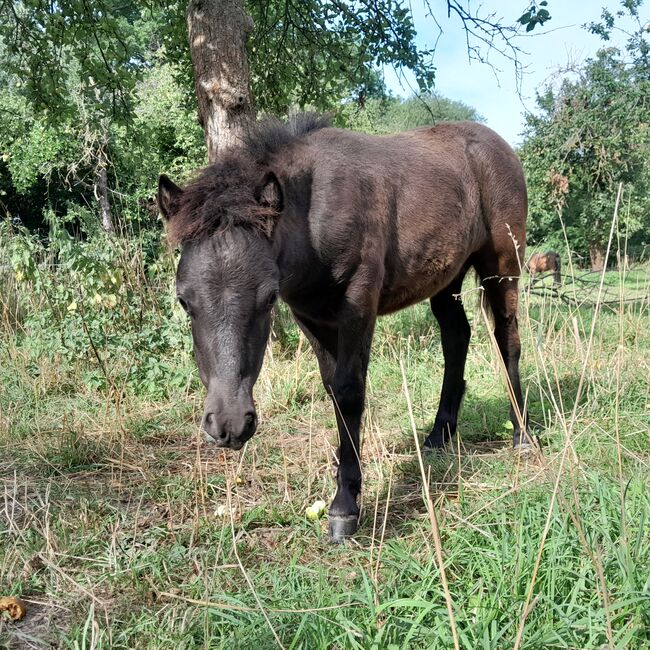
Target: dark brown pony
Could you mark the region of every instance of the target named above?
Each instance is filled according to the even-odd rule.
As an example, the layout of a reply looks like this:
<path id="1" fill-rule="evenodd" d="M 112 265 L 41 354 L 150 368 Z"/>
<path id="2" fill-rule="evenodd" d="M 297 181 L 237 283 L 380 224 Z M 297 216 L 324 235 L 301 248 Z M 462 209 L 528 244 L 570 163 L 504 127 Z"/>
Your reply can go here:
<path id="1" fill-rule="evenodd" d="M 532 255 L 528 263 L 528 268 L 532 279 L 539 273 L 553 272 L 554 282 L 557 286 L 561 284 L 561 260 L 558 253 L 552 251 L 548 251 L 544 253 L 536 253 Z"/>
<path id="2" fill-rule="evenodd" d="M 477 123 L 445 123 L 396 135 L 379 137 L 330 128 L 321 118 L 307 115 L 294 118 L 287 124 L 272 119 L 259 124 L 241 147 L 223 153 L 219 161 L 205 169 L 183 190 L 162 175 L 160 179 L 158 199 L 171 242 L 183 246 L 177 273 L 177 297 L 191 318 L 196 361 L 207 392 L 202 426 L 208 439 L 223 447 L 238 449 L 256 432 L 257 419 L 252 396 L 269 336 L 271 308 L 280 294 L 316 353 L 323 382 L 333 401 L 340 439 L 337 492 L 329 510 L 330 536 L 338 541 L 354 533 L 358 525 L 361 479 L 359 438 L 371 344 L 376 318 L 427 299 L 440 326 L 445 368 L 439 407 L 433 427 L 424 444 L 429 448 L 440 448 L 455 431 L 465 385 L 464 369 L 471 330 L 459 295 L 464 276 L 471 266 L 477 271 L 494 318 L 495 336 L 504 361 L 520 415 L 511 407 L 515 446 L 526 444 L 524 407 L 518 368 L 521 347 L 517 328 L 518 280 L 524 252 L 527 199 L 522 167 L 510 147 L 493 131 Z"/>

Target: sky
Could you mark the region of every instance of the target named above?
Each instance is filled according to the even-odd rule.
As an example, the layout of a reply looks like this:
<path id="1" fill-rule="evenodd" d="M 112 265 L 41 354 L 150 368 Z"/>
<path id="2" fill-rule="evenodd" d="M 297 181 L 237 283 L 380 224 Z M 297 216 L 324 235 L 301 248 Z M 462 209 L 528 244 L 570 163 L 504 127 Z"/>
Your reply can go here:
<path id="1" fill-rule="evenodd" d="M 451 99 L 460 100 L 476 109 L 486 119 L 486 123 L 514 146 L 520 143 L 524 122 L 524 112 L 535 110 L 535 91 L 560 77 L 559 71 L 571 64 L 579 63 L 594 55 L 599 48 L 608 45 L 624 46 L 627 37 L 619 31 L 608 44 L 582 27 L 586 23 L 599 20 L 603 6 L 613 13 L 620 8 L 620 0 L 548 0 L 548 8 L 552 17 L 543 28 L 537 27 L 529 36 L 523 32 L 513 40 L 520 49 L 519 59 L 524 68 L 518 87 L 514 64 L 494 51 L 488 56 L 496 71 L 486 64 L 468 58 L 465 36 L 460 20 L 452 16 L 447 19 L 446 0 L 430 0 L 429 4 L 435 12 L 443 32 L 438 39 L 434 61 L 436 69 L 436 91 Z M 470 6 L 482 16 L 494 11 L 503 24 L 514 24 L 531 3 L 526 0 L 486 0 L 481 4 L 469 1 Z M 419 48 L 433 48 L 439 33 L 438 27 L 428 14 L 423 0 L 410 0 Z M 406 73 L 406 83 L 401 83 L 394 69 L 385 69 L 386 86 L 395 94 L 409 97 L 417 87 L 412 74 Z M 646 24 L 650 19 L 650 1 L 642 9 L 642 18 Z M 632 24 L 621 22 L 622 27 Z"/>

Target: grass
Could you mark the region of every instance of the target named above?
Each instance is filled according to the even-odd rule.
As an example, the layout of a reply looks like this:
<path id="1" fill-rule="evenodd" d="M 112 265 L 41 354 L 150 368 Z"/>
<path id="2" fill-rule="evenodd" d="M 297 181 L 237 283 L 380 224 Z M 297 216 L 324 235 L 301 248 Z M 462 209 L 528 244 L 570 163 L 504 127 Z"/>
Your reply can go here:
<path id="1" fill-rule="evenodd" d="M 295 330 L 270 348 L 256 392 L 261 423 L 259 432 L 240 454 L 204 448 L 196 426 L 203 396 L 188 354 L 170 355 L 166 363 L 193 377 L 189 384 L 155 400 L 137 391 L 83 382 L 88 359 L 44 359 L 35 367 L 13 323 L 5 322 L 0 350 L 0 593 L 20 595 L 28 604 L 28 616 L 19 624 L 0 619 L 0 644 L 12 648 L 391 648 L 454 648 L 480 649 L 525 648 L 650 648 L 650 422 L 650 273 L 642 267 L 628 274 L 606 273 L 607 296 L 619 295 L 619 305 L 567 304 L 549 295 L 522 294 L 520 325 L 523 339 L 522 375 L 532 420 L 545 450 L 542 455 L 518 456 L 510 451 L 506 392 L 489 336 L 469 283 L 464 289 L 474 331 L 466 375 L 468 386 L 457 439 L 448 451 L 423 457 L 423 485 L 403 384 L 405 380 L 420 441 L 434 418 L 442 377 L 442 356 L 436 328 L 425 304 L 380 320 L 373 349 L 365 420 L 363 518 L 359 534 L 343 547 L 327 542 L 326 519 L 311 524 L 304 516 L 306 505 L 333 497 L 334 414 L 319 381 L 315 358 Z M 138 361 L 122 355 L 103 359 L 108 375 Z M 428 500 L 440 535 L 443 566 L 437 561 Z M 442 567 L 448 583 L 448 601 L 441 580 Z"/>

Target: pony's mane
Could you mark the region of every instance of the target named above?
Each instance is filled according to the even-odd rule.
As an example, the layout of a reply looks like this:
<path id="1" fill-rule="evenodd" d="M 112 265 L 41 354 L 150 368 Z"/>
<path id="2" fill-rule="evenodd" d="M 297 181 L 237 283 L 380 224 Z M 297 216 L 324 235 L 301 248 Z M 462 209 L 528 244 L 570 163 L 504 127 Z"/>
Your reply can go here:
<path id="1" fill-rule="evenodd" d="M 291 115 L 286 122 L 274 116 L 267 116 L 255 124 L 244 138 L 243 147 L 260 164 L 266 163 L 270 157 L 291 144 L 300 137 L 310 133 L 330 126 L 330 122 L 327 117 L 314 113 L 299 113 Z"/>
<path id="2" fill-rule="evenodd" d="M 263 203 L 256 195 L 264 168 L 273 156 L 305 135 L 329 126 L 327 118 L 311 113 L 293 115 L 286 123 L 275 117 L 267 117 L 256 123 L 245 136 L 241 145 L 226 150 L 217 161 L 202 169 L 184 189 L 178 200 L 176 208 L 167 228 L 168 242 L 173 246 L 192 240 L 201 239 L 220 229 L 243 226 L 268 235 L 277 212 L 274 208 Z"/>

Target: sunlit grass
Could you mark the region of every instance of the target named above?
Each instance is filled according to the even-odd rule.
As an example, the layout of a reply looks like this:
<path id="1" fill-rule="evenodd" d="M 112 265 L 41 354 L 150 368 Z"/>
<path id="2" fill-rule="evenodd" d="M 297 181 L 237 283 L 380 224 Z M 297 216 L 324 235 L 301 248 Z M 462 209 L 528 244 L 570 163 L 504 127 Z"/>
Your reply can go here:
<path id="1" fill-rule="evenodd" d="M 158 400 L 119 386 L 90 387 L 83 382 L 85 361 L 31 365 L 12 322 L 4 321 L 0 354 L 0 594 L 21 594 L 30 610 L 19 625 L 0 620 L 0 638 L 11 647 L 140 648 L 269 648 L 281 645 L 287 648 L 453 648 L 453 639 L 403 386 L 402 364 L 420 440 L 433 422 L 442 378 L 442 356 L 437 330 L 425 304 L 379 322 L 371 361 L 364 439 L 363 517 L 360 532 L 345 546 L 331 546 L 326 537 L 326 521 L 307 522 L 304 509 L 316 499 L 330 500 L 334 491 L 335 416 L 320 384 L 315 358 L 294 329 L 269 351 L 256 394 L 261 423 L 258 435 L 238 454 L 205 448 L 195 425 L 203 401 L 190 357 L 179 354 L 165 361 L 192 381 Z M 511 453 L 506 389 L 469 280 L 464 299 L 474 328 L 466 375 L 468 386 L 457 439 L 448 451 L 423 458 L 440 536 L 459 646 L 470 649 L 513 648 L 521 627 L 521 648 L 645 648 L 650 644 L 650 494 L 647 488 L 650 459 L 650 276 L 646 267 L 625 273 L 607 272 L 606 287 L 636 299 L 600 309 L 589 345 L 594 305 L 566 303 L 554 297 L 523 293 L 520 323 L 523 341 L 522 376 L 534 430 L 542 443 L 543 455 L 518 456 Z M 106 370 L 118 377 L 129 358 L 106 358 Z M 585 377 L 577 405 L 575 399 L 581 376 Z M 29 297 L 24 295 L 21 310 L 29 309 Z"/>

